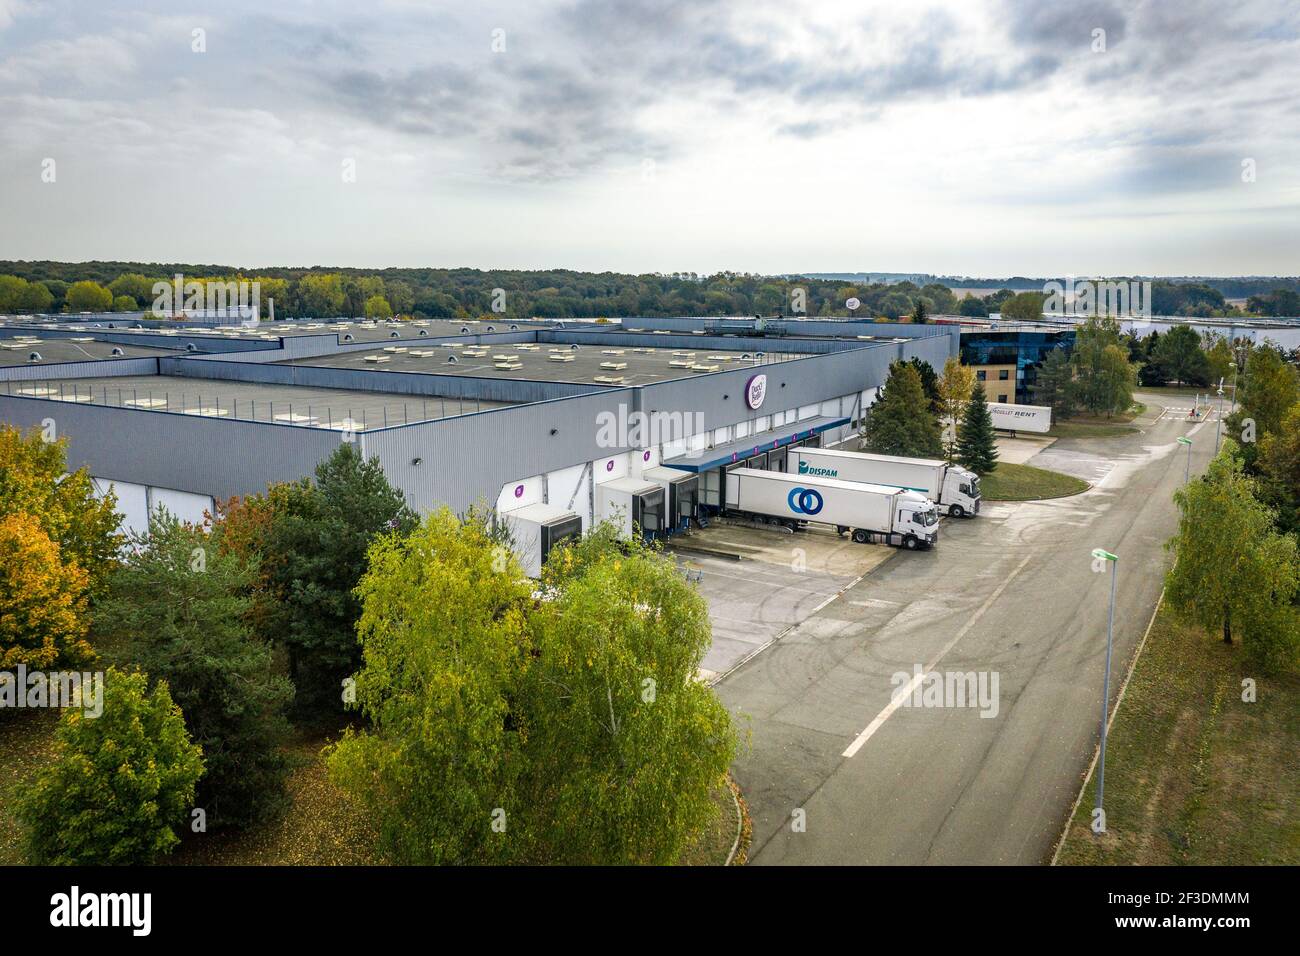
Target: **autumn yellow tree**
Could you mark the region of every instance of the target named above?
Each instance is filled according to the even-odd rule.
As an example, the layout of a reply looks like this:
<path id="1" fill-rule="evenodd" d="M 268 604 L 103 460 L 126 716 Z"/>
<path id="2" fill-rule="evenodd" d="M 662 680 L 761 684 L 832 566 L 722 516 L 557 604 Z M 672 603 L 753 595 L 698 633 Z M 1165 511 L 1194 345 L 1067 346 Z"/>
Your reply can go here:
<path id="1" fill-rule="evenodd" d="M 94 655 L 87 641 L 87 573 L 74 562 L 64 560 L 59 545 L 48 536 L 34 516 L 21 512 L 0 517 L 0 669 L 9 670 L 21 665 L 34 669 L 43 669 L 58 665 L 79 665 L 91 659 Z"/>
<path id="2" fill-rule="evenodd" d="M 16 427 L 0 424 L 0 518 L 23 514 L 35 519 L 39 527 L 57 546 L 64 563 L 74 563 L 85 572 L 90 596 L 100 595 L 108 572 L 115 561 L 122 539 L 117 532 L 121 517 L 115 512 L 116 498 L 110 493 L 97 498 L 89 473 L 84 468 L 67 473 L 66 440 L 48 441 L 37 428 L 25 435 Z"/>
<path id="3" fill-rule="evenodd" d="M 958 356 L 950 356 L 946 361 L 938 385 L 946 438 L 945 445 L 946 456 L 951 463 L 955 452 L 955 436 L 957 420 L 971 396 L 975 383 L 975 372 L 973 368 L 962 364 Z"/>

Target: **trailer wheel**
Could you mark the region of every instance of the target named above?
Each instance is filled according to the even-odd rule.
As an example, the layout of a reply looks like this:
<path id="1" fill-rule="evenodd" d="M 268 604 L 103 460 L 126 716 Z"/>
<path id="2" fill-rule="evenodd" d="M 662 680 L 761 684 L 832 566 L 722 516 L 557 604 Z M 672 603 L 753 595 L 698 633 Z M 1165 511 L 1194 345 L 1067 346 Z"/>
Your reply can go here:
<path id="1" fill-rule="evenodd" d="M 907 550 L 916 550 L 919 545 L 918 539 L 910 534 L 904 537 L 903 544 Z"/>
<path id="2" fill-rule="evenodd" d="M 852 539 L 855 543 L 862 544 L 866 544 L 869 540 L 869 536 L 868 532 L 862 529 L 855 529 L 852 534 Z"/>
<path id="3" fill-rule="evenodd" d="M 789 520 L 782 522 L 786 533 L 792 534 L 797 530 L 799 526 L 797 522 Z"/>
<path id="4" fill-rule="evenodd" d="M 965 510 L 960 504 L 953 504 L 949 510 L 949 515 L 955 518 L 960 518 L 965 516 Z"/>

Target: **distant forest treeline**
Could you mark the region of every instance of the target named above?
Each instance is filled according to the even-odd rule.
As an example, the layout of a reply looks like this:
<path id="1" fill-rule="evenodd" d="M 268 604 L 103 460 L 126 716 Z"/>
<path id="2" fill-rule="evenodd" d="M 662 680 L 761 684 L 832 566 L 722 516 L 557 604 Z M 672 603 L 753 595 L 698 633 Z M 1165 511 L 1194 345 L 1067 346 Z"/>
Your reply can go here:
<path id="1" fill-rule="evenodd" d="M 872 281 L 854 281 L 836 274 L 817 276 L 771 276 L 726 272 L 705 276 L 689 273 L 635 275 L 606 272 L 401 268 L 373 270 L 328 267 L 239 269 L 216 264 L 113 262 L 0 261 L 0 312 L 125 311 L 151 307 L 153 283 L 183 275 L 186 281 L 260 281 L 262 305 L 274 298 L 277 317 L 310 317 L 410 315 L 431 318 L 467 318 L 496 313 L 514 317 L 568 318 L 757 315 L 857 316 L 907 320 L 922 306 L 921 315 L 956 314 L 980 316 L 997 311 L 1019 289 L 1041 289 L 1044 280 L 1010 278 L 984 296 L 955 297 L 949 286 L 981 289 L 987 280 L 923 277 L 934 281 L 880 281 L 900 274 L 871 274 Z M 1244 314 L 1228 305 L 1225 297 L 1252 296 L 1246 310 L 1259 315 L 1295 315 L 1300 307 L 1300 279 L 1237 279 L 1157 280 L 1153 286 L 1154 311 L 1159 314 L 1210 316 Z M 845 306 L 851 298 L 861 303 L 853 312 Z"/>

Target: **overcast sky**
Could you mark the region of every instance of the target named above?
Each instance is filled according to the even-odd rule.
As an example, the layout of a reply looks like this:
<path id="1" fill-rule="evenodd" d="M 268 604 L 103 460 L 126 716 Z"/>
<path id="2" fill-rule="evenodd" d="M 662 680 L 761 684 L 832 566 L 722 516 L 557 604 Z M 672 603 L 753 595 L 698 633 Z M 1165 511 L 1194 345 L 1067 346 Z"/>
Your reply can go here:
<path id="1" fill-rule="evenodd" d="M 454 266 L 675 272 L 917 271 L 973 275 L 1298 274 L 1300 258 L 1300 4 L 1291 0 L 1070 0 L 962 0 L 950 3 L 733 0 L 425 3 L 401 0 L 188 3 L 184 0 L 0 0 L 0 258 L 114 259 L 259 265 Z"/>

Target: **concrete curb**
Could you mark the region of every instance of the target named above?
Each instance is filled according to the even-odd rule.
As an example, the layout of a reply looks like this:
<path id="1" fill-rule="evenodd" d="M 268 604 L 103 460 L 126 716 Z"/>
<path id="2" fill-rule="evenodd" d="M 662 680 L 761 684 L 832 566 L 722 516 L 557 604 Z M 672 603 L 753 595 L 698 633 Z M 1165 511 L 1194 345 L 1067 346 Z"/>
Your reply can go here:
<path id="1" fill-rule="evenodd" d="M 1106 726 L 1108 734 L 1118 713 L 1133 673 L 1164 600 L 1165 591 L 1163 587 L 1141 641 L 1136 649 L 1113 709 L 1108 717 Z M 1049 865 L 1056 866 L 1068 832 L 1088 784 L 1096 767 L 1100 751 L 1100 741 L 1094 748 L 1094 753 L 1087 772 L 1084 776 L 1075 800 L 1066 818 L 1056 845 Z"/>
<path id="2" fill-rule="evenodd" d="M 744 557 L 739 553 L 717 550 L 701 546 L 684 546 L 675 544 L 670 546 L 665 550 L 670 550 L 675 553 L 703 555 L 738 562 Z"/>

